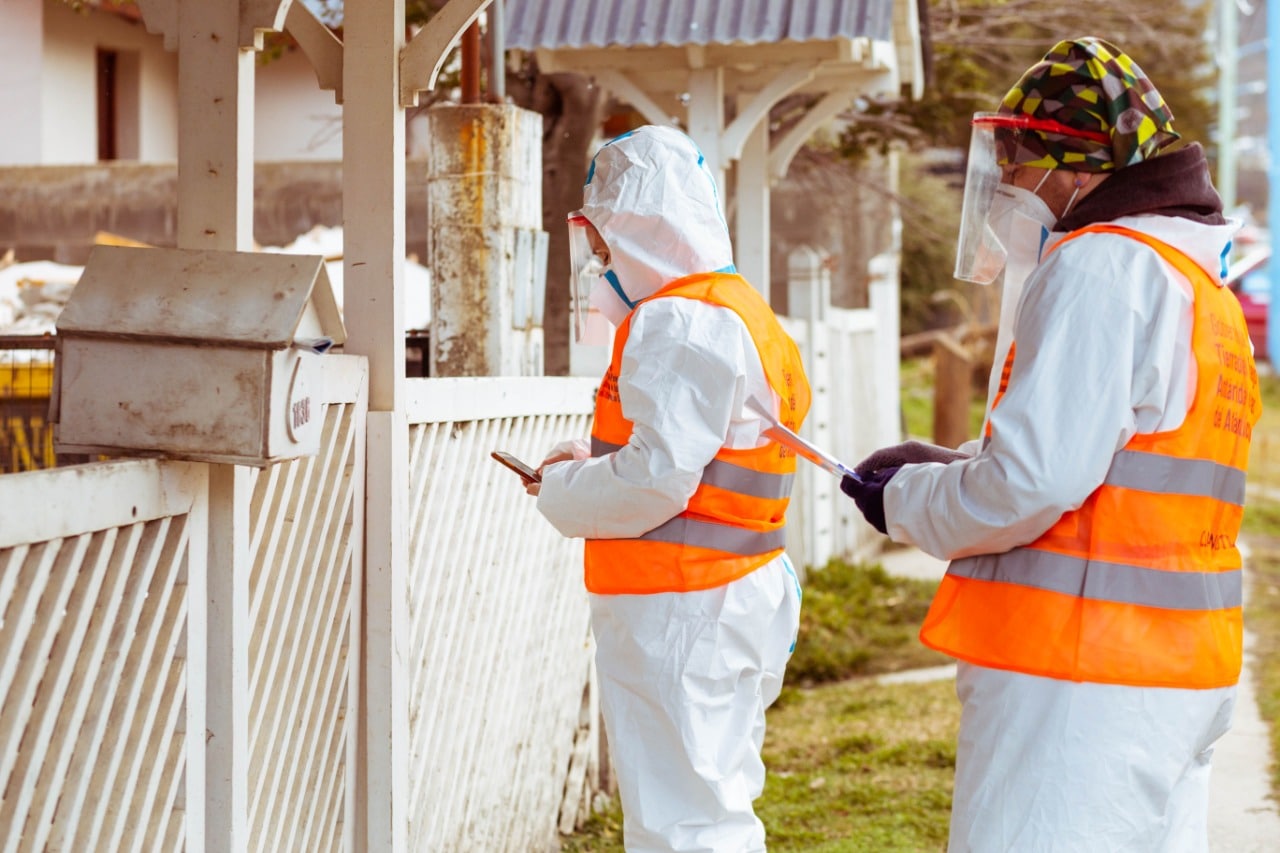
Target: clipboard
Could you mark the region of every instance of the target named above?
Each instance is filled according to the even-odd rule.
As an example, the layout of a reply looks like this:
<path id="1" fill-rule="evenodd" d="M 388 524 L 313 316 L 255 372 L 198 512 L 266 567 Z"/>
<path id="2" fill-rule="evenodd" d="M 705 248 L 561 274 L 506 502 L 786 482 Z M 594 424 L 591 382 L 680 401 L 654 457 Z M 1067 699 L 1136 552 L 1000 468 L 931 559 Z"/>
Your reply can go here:
<path id="1" fill-rule="evenodd" d="M 778 421 L 761 401 L 751 396 L 747 401 L 747 407 L 771 425 L 763 433 L 781 444 L 791 449 L 810 462 L 839 478 L 849 477 L 861 483 L 863 479 L 851 468 L 802 437 Z"/>

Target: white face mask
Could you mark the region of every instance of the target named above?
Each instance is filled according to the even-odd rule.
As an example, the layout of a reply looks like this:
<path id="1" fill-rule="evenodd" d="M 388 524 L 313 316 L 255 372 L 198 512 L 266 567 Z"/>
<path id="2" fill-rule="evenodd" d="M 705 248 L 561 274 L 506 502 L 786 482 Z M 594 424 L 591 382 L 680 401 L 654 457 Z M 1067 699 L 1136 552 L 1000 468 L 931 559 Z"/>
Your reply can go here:
<path id="1" fill-rule="evenodd" d="M 1006 253 L 1001 296 L 1001 305 L 996 344 L 997 365 L 1002 365 L 1013 337 L 1013 324 L 1025 281 L 1039 264 L 1044 247 L 1049 243 L 1052 228 L 1058 220 L 1045 202 L 1033 191 L 1002 184 L 996 191 L 989 223 L 993 229 L 998 228 L 997 236 Z M 993 372 L 991 393 L 994 393 L 998 370 Z"/>
<path id="2" fill-rule="evenodd" d="M 589 306 L 600 313 L 615 327 L 621 324 L 633 308 L 624 302 L 622 298 L 605 276 L 601 274 L 592 283 L 589 294 Z"/>
<path id="3" fill-rule="evenodd" d="M 1058 218 L 1036 192 L 1048 177 L 1048 171 L 1034 191 L 1007 184 L 1001 184 L 996 188 L 988 220 L 989 226 L 1004 245 L 1008 246 L 1008 237 L 1013 226 L 1015 214 L 1019 214 L 1049 229 L 1055 225 Z"/>

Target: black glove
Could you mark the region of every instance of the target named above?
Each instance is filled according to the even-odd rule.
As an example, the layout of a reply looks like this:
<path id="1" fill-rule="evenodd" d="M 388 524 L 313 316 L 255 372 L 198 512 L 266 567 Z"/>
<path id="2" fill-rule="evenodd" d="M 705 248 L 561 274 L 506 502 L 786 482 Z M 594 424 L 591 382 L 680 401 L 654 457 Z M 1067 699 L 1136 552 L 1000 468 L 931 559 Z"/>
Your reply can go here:
<path id="1" fill-rule="evenodd" d="M 919 463 L 936 462 L 947 464 L 962 459 L 969 458 L 964 453 L 943 447 L 915 441 L 909 441 L 904 443 L 879 449 L 865 458 L 855 467 L 855 471 L 863 477 L 881 469 Z"/>
<path id="2" fill-rule="evenodd" d="M 847 475 L 842 479 L 841 490 L 852 498 L 868 522 L 883 535 L 887 532 L 883 497 L 884 488 L 890 480 L 899 470 L 900 466 L 879 469 L 868 475 L 860 481 Z"/>

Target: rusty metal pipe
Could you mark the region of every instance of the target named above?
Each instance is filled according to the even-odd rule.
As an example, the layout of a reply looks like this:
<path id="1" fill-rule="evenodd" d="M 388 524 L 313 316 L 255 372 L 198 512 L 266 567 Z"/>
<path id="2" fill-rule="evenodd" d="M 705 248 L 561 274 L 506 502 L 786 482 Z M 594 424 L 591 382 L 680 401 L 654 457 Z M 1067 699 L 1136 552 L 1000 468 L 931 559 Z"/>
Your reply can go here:
<path id="1" fill-rule="evenodd" d="M 464 32 L 461 39 L 461 103 L 466 104 L 480 103 L 480 85 L 481 69 L 480 56 L 481 48 L 479 23 L 475 20 Z"/>

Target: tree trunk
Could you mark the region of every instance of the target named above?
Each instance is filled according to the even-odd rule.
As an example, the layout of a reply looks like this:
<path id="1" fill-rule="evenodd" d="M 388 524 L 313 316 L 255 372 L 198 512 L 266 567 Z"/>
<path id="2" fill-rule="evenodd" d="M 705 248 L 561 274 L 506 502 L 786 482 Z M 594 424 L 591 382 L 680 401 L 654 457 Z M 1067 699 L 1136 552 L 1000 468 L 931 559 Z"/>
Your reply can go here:
<path id="1" fill-rule="evenodd" d="M 569 369 L 570 315 L 570 264 L 566 215 L 582 206 L 582 189 L 589 163 L 590 147 L 600 123 L 602 107 L 601 89 L 585 76 L 566 73 L 542 74 L 531 60 L 519 77 L 508 79 L 508 91 L 515 104 L 543 114 L 543 180 L 542 189 L 543 229 L 549 234 L 544 319 L 544 370 L 547 375 L 566 375 Z"/>

